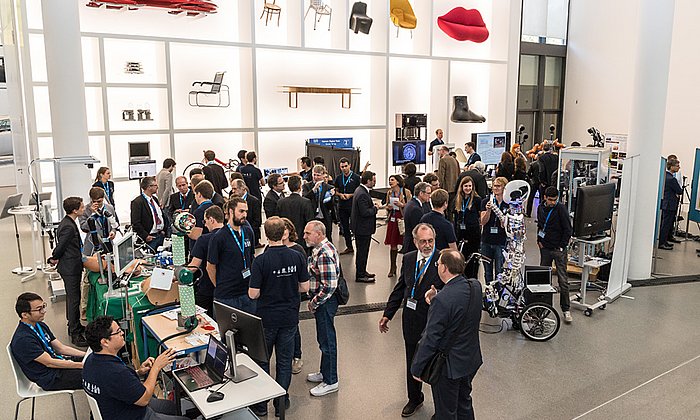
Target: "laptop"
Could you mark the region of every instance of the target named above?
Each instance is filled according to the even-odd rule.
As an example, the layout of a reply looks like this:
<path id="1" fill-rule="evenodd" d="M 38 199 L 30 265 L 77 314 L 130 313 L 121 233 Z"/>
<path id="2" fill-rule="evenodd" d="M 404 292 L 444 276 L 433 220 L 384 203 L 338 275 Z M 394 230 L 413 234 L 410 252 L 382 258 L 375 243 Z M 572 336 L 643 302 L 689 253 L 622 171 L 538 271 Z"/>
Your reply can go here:
<path id="1" fill-rule="evenodd" d="M 226 366 L 228 359 L 228 353 L 226 347 L 218 340 L 214 337 L 210 335 L 205 362 L 201 364 L 181 369 L 174 372 L 189 391 L 191 392 L 218 384 L 223 383 Z"/>
<path id="2" fill-rule="evenodd" d="M 551 293 L 557 291 L 551 286 L 552 267 L 538 266 L 525 266 L 525 286 L 533 293 Z"/>

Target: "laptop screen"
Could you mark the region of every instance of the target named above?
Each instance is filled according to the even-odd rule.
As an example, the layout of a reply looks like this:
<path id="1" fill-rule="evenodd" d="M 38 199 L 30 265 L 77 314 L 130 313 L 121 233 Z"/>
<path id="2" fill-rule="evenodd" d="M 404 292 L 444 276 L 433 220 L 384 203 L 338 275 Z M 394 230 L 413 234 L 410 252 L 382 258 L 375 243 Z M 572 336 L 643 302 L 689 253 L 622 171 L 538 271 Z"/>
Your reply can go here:
<path id="1" fill-rule="evenodd" d="M 525 272 L 525 285 L 551 285 L 551 269 L 544 267 L 526 267 Z"/>
<path id="2" fill-rule="evenodd" d="M 205 366 L 210 370 L 216 373 L 220 378 L 224 376 L 228 355 L 226 348 L 221 342 L 214 337 L 210 335 L 207 351 L 205 362 Z"/>

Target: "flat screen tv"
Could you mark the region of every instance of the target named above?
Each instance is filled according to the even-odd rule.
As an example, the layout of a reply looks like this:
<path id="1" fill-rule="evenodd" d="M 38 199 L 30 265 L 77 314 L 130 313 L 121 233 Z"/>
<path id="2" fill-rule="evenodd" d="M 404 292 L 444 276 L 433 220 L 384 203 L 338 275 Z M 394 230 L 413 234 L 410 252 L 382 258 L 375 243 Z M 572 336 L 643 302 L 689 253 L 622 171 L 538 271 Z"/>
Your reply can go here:
<path id="1" fill-rule="evenodd" d="M 472 133 L 471 138 L 476 147 L 475 148 L 476 152 L 480 155 L 482 162 L 487 165 L 491 164 L 495 165 L 499 163 L 503 152 L 510 150 L 511 140 L 511 132 L 507 131 L 502 132 Z"/>
<path id="2" fill-rule="evenodd" d="M 416 164 L 426 164 L 426 141 L 392 141 L 392 160 L 394 166 L 399 166 L 409 162 L 412 162 Z"/>
<path id="3" fill-rule="evenodd" d="M 616 188 L 616 183 L 609 183 L 597 185 L 578 187 L 573 226 L 573 236 L 579 238 L 600 236 L 612 227 L 612 219 Z"/>

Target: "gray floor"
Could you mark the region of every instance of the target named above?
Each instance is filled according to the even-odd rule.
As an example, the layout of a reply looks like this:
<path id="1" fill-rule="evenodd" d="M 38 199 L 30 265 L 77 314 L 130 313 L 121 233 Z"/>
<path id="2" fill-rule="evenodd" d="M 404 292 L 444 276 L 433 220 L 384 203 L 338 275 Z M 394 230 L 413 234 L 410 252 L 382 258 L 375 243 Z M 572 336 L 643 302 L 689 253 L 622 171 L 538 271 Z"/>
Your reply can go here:
<path id="1" fill-rule="evenodd" d="M 700 388 L 696 373 L 700 365 L 698 345 L 700 333 L 696 326 L 700 285 L 695 283 L 635 288 L 627 294 L 635 299 L 621 299 L 589 318 L 574 310 L 573 325 L 563 325 L 559 334 L 549 343 L 532 343 L 513 330 L 480 335 L 485 363 L 475 378 L 473 396 L 477 418 L 495 419 L 572 419 L 584 414 L 584 419 L 639 418 L 699 418 L 700 412 L 696 395 Z M 399 315 L 391 324 L 389 334 L 379 334 L 377 326 L 381 313 L 371 312 L 336 317 L 339 342 L 340 392 L 321 398 L 311 397 L 307 392 L 312 386 L 304 381 L 305 375 L 316 370 L 320 359 L 313 320 L 301 320 L 305 366 L 302 374 L 294 377 L 290 391 L 293 404 L 288 412 L 291 419 L 359 419 L 400 418 L 400 411 L 405 402 L 404 354 Z M 6 240 L 0 260 L 4 293 L 0 294 L 0 314 L 6 321 L 0 332 L 3 347 L 9 340 L 17 323 L 13 307 L 17 294 L 30 290 L 48 296 L 45 280 L 39 278 L 23 283 L 8 271 L 17 265 L 12 219 L 0 220 L 0 236 Z M 349 283 L 352 305 L 385 301 L 395 281 L 386 277 L 388 248 L 373 242 L 369 270 L 378 274 L 378 282 L 372 285 Z M 72 418 L 67 396 L 45 398 L 37 402 L 37 418 Z M 0 401 L 7 414 L 0 417 L 7 419 L 18 400 L 4 351 L 0 357 L 0 375 L 6 382 Z M 49 306 L 47 321 L 59 338 L 66 342 L 64 301 Z M 426 387 L 426 404 L 413 418 L 429 419 L 432 414 L 432 399 Z M 80 419 L 89 419 L 87 403 L 81 392 L 76 395 Z M 342 256 L 349 280 L 353 278 L 353 256 Z M 530 237 L 528 248 L 531 262 L 537 259 Z M 29 418 L 30 406 L 27 401 L 19 418 Z M 375 236 L 383 243 L 383 230 Z M 32 248 L 25 240 L 26 253 Z"/>

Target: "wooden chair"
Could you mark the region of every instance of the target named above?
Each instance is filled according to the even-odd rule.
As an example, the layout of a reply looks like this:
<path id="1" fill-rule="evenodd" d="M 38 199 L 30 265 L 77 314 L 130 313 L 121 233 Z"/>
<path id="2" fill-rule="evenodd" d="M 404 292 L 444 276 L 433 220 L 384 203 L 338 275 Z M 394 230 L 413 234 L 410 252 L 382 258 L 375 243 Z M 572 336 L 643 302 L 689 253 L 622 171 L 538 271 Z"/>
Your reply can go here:
<path id="1" fill-rule="evenodd" d="M 313 9 L 315 13 L 314 20 L 314 30 L 316 30 L 316 25 L 324 15 L 329 17 L 329 22 L 328 29 L 330 32 L 331 26 L 331 22 L 332 8 L 323 1 L 325 0 L 310 0 L 310 3 L 305 14 L 305 19 L 311 9 Z"/>
<path id="2" fill-rule="evenodd" d="M 260 18 L 261 20 L 266 15 L 265 22 L 267 27 L 268 21 L 272 18 L 273 14 L 278 16 L 278 20 L 277 24 L 279 27 L 279 23 L 281 15 L 281 7 L 278 5 L 276 5 L 276 0 L 274 0 L 270 3 L 265 0 L 263 0 L 264 4 L 264 8 Z"/>

